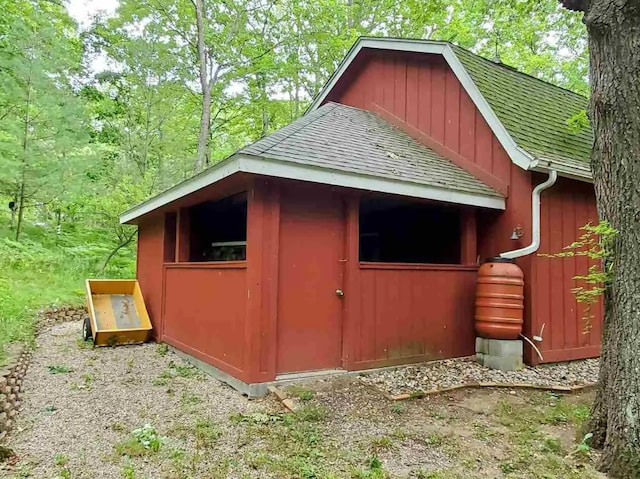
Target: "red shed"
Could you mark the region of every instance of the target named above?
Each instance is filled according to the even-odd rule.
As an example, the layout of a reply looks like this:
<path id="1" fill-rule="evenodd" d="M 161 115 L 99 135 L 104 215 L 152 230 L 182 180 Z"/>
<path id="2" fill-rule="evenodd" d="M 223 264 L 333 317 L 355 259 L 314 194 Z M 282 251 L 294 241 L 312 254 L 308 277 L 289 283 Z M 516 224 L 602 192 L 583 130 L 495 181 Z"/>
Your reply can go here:
<path id="1" fill-rule="evenodd" d="M 579 237 L 579 226 L 598 220 L 588 161 L 593 136 L 587 129 L 575 134 L 567 129 L 567 120 L 586 107 L 586 98 L 482 58 L 446 42 L 361 38 L 301 119 L 245 148 L 198 175 L 123 213 L 121 221 L 139 225 L 138 275 L 157 338 L 209 366 L 220 377 L 250 395 L 262 394 L 267 383 L 301 373 L 369 369 L 474 354 L 473 306 L 477 265 L 485 258 L 537 243 L 541 252 L 556 252 Z M 585 331 L 582 309 L 571 293 L 575 275 L 587 270 L 584 258 L 549 259 L 533 253 L 516 260 L 525 275 L 525 336 L 544 334 L 539 344 L 545 363 L 599 355 L 601 310 Z M 539 220 L 533 194 L 534 187 L 557 174 L 561 177 L 542 193 Z M 541 360 L 527 348 L 524 359 L 532 365 Z"/>

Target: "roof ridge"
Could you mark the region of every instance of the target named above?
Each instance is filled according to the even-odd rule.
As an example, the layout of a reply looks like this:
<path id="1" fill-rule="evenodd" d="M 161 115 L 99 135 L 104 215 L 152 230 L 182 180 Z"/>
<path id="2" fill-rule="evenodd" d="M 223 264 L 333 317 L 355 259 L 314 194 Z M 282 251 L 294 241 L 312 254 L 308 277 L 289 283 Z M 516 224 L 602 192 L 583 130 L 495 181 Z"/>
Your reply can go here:
<path id="1" fill-rule="evenodd" d="M 442 41 L 442 43 L 446 43 L 455 49 L 459 49 L 480 59 L 493 67 L 498 67 L 510 72 L 529 78 L 533 79 L 544 84 L 566 92 L 581 99 L 589 99 L 589 97 L 565 87 L 556 84 L 542 79 L 525 72 L 511 65 L 502 62 L 498 63 L 457 44 L 447 41 Z"/>

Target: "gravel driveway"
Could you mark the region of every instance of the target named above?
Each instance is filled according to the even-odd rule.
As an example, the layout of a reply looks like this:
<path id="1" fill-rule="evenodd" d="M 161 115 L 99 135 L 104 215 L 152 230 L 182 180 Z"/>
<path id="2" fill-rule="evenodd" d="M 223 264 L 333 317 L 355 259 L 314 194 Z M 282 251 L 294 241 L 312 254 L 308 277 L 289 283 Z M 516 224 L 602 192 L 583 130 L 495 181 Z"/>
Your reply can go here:
<path id="1" fill-rule="evenodd" d="M 93 349 L 80 341 L 80 325 L 74 322 L 57 325 L 41 334 L 23 385 L 23 407 L 9 441 L 19 460 L 17 467 L 12 471 L 0 471 L 0 477 L 23 477 L 46 478 L 65 477 L 65 470 L 71 471 L 70 478 L 124 478 L 124 467 L 113 447 L 125 441 L 133 430 L 147 423 L 155 426 L 161 435 L 174 436 L 182 430 L 186 431 L 208 421 L 220 431 L 215 453 L 207 461 L 212 463 L 229 455 L 236 442 L 234 430 L 229 420 L 230 415 L 278 406 L 270 400 L 249 401 L 232 389 L 190 367 L 174 354 L 154 344 Z M 136 461 L 137 477 L 160 477 L 162 465 L 146 461 Z M 187 437 L 180 441 L 187 449 L 192 441 Z"/>

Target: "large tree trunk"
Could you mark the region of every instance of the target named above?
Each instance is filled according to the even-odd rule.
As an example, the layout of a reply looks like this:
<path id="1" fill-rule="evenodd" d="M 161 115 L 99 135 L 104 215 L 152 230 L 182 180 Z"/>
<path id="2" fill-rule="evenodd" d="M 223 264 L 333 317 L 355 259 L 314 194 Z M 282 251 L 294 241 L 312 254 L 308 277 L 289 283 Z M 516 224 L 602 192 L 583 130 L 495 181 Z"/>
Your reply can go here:
<path id="1" fill-rule="evenodd" d="M 208 151 L 209 143 L 211 120 L 211 85 L 209 80 L 207 56 L 205 40 L 204 11 L 204 0 L 193 0 L 196 14 L 197 32 L 197 46 L 199 69 L 199 75 L 202 93 L 202 103 L 200 125 L 198 140 L 196 161 L 194 167 L 194 172 L 197 173 L 205 168 L 208 163 L 209 153 Z"/>
<path id="2" fill-rule="evenodd" d="M 600 215 L 619 231 L 613 245 L 614 264 L 612 280 L 605 294 L 605 322 L 603 338 L 600 383 L 589 426 L 593 429 L 595 444 L 604 446 L 601 468 L 613 478 L 640 478 L 640 122 L 640 0 L 563 0 L 566 7 L 585 11 L 584 21 L 589 35 L 591 88 L 590 117 L 594 129 L 595 141 L 592 156 L 592 167 L 597 200 Z"/>

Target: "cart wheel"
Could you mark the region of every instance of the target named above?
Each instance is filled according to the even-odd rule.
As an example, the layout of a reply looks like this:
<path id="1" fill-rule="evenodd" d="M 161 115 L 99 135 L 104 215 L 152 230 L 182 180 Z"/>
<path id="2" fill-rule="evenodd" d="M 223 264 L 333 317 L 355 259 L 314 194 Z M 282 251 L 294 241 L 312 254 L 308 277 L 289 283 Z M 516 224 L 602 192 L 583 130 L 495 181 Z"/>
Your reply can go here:
<path id="1" fill-rule="evenodd" d="M 93 339 L 91 327 L 90 317 L 86 316 L 83 322 L 82 335 L 82 336 L 85 341 L 88 341 Z"/>

